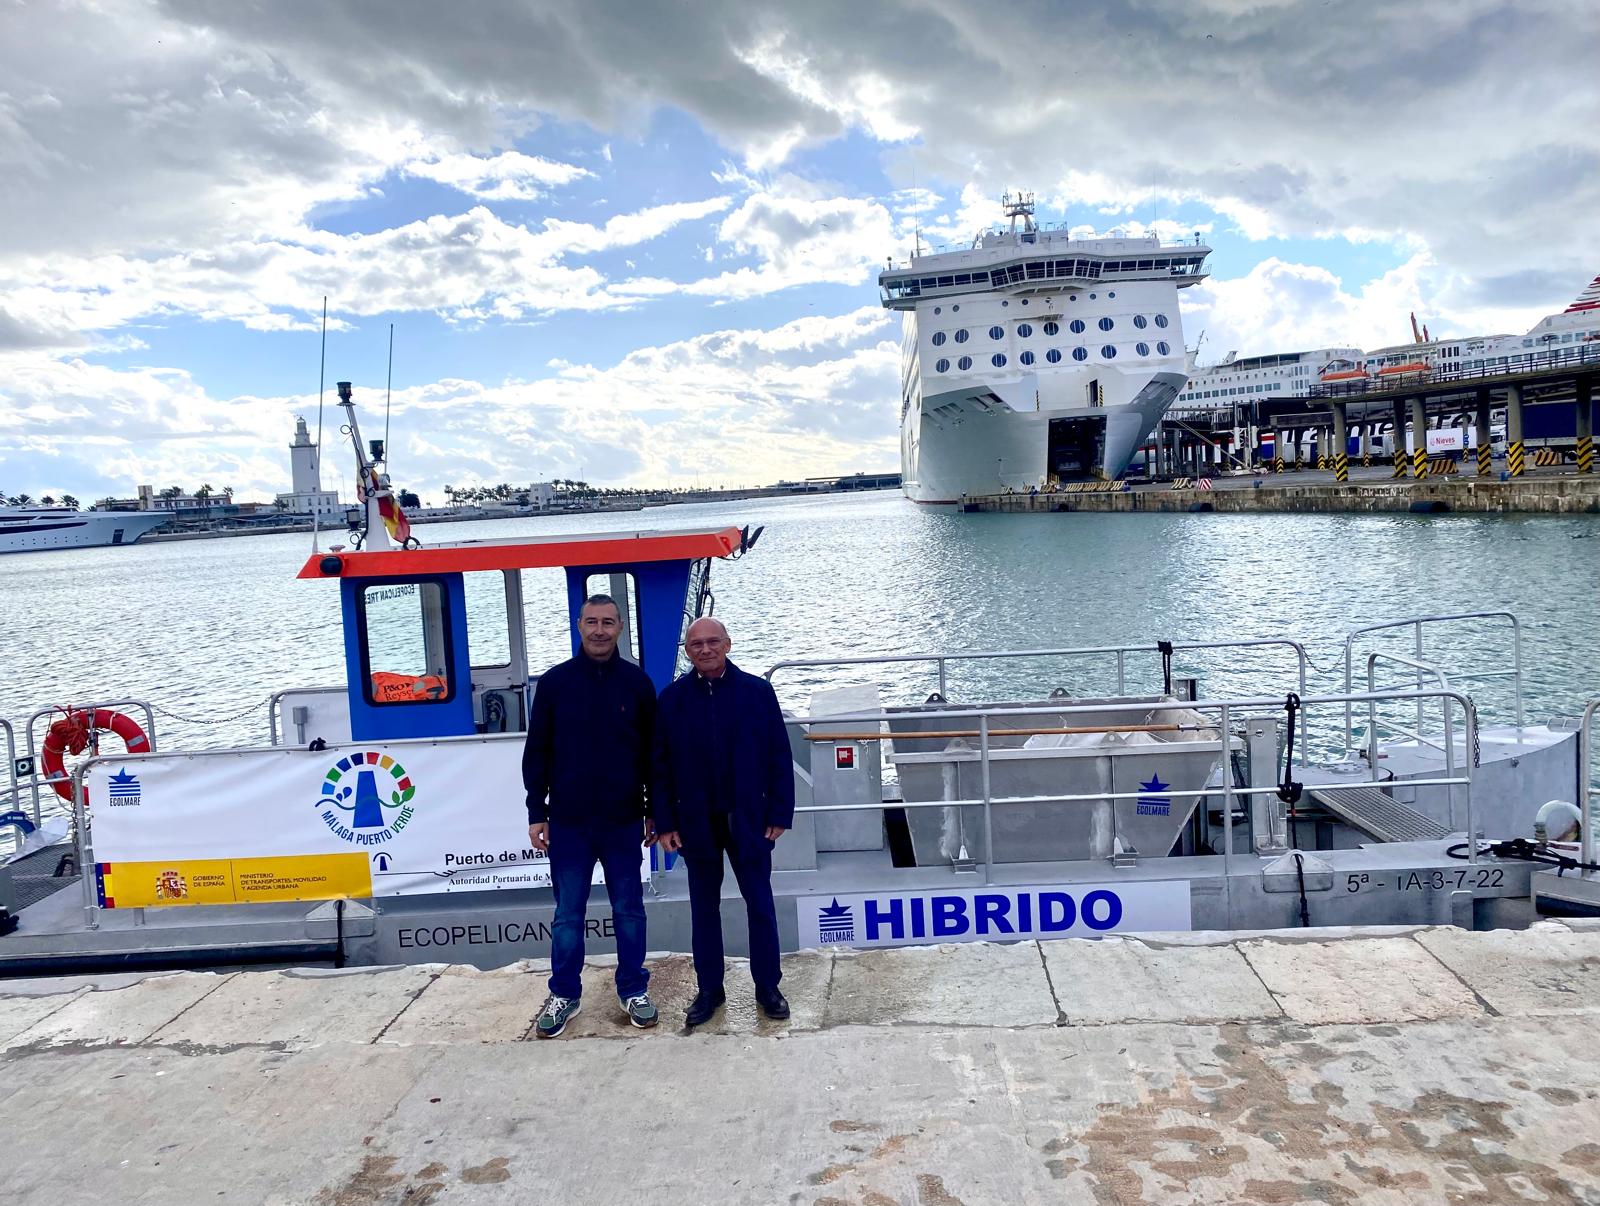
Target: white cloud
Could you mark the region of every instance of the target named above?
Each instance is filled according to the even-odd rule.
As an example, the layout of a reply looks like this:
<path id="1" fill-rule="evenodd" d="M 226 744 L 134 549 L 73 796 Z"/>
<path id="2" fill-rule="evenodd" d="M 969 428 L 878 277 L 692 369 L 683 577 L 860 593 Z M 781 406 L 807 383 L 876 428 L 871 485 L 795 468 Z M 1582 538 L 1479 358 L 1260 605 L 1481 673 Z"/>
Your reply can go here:
<path id="1" fill-rule="evenodd" d="M 429 179 L 483 200 L 532 201 L 544 195 L 551 188 L 594 176 L 588 169 L 507 150 L 489 158 L 468 154 L 440 155 L 406 164 L 402 170 L 406 175 Z"/>

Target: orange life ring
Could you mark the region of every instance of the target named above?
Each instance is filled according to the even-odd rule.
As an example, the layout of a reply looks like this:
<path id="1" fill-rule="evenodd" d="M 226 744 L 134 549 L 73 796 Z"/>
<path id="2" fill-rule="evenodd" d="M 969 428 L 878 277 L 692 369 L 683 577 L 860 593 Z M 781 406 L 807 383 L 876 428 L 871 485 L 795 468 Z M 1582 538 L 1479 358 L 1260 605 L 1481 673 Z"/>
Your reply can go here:
<path id="1" fill-rule="evenodd" d="M 43 743 L 40 761 L 46 780 L 59 795 L 70 803 L 72 799 L 71 779 L 65 768 L 65 754 L 80 754 L 88 748 L 94 732 L 109 731 L 119 736 L 130 754 L 150 753 L 150 743 L 142 728 L 134 719 L 124 714 L 106 709 L 68 711 L 49 728 Z M 89 800 L 85 791 L 85 806 Z"/>

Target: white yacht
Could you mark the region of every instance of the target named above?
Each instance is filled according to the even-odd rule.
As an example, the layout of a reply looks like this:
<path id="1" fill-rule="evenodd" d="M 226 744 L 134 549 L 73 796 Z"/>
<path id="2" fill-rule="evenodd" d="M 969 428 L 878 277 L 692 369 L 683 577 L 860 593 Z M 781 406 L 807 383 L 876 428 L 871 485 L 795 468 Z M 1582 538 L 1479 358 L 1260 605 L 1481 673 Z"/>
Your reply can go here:
<path id="1" fill-rule="evenodd" d="M 1037 227 L 1032 195 L 1005 197 L 1010 229 L 981 233 L 968 249 L 918 254 L 879 273 L 882 305 L 903 312 L 901 432 L 903 487 L 908 497 L 920 503 L 954 503 L 966 495 L 1030 489 L 1051 482 L 1118 476 L 1184 385 L 1186 368 L 1177 290 L 1205 279 L 1202 266 L 1211 249 L 1198 241 L 1170 246 L 1153 237 L 1070 238 L 1067 230 Z"/>
<path id="2" fill-rule="evenodd" d="M 0 553 L 130 544 L 173 517 L 167 512 L 123 511 L 79 511 L 64 507 L 28 507 L 0 506 Z"/>

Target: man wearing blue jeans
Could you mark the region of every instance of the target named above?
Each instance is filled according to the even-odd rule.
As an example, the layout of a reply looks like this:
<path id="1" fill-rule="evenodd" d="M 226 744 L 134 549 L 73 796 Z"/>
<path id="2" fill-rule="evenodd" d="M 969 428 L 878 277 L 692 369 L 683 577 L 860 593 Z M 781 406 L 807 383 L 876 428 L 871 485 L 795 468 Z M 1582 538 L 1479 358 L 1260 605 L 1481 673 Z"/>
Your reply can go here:
<path id="1" fill-rule="evenodd" d="M 621 1008 L 635 1027 L 654 1027 L 659 1015 L 647 992 L 645 918 L 640 871 L 644 848 L 656 840 L 647 797 L 656 702 L 654 687 L 646 673 L 616 652 L 621 626 L 620 610 L 611 596 L 595 595 L 586 600 L 579 617 L 580 652 L 551 668 L 537 682 L 522 761 L 530 839 L 535 848 L 548 852 L 556 906 L 548 997 L 534 1025 L 538 1038 L 556 1038 L 580 1009 L 586 909 L 595 865 L 602 867 L 612 913 L 618 960 L 615 982 Z"/>

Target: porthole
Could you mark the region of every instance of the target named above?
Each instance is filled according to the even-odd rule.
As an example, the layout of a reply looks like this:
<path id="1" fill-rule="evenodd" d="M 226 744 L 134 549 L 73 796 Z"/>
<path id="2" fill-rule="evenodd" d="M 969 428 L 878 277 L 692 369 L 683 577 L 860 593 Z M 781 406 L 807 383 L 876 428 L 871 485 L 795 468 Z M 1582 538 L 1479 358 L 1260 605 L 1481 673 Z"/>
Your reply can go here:
<path id="1" fill-rule="evenodd" d="M 1032 326 L 1027 323 L 1022 323 L 1017 326 L 1016 331 L 1017 335 L 1022 338 L 1027 338 L 1031 336 L 1033 332 Z"/>
<path id="2" fill-rule="evenodd" d="M 933 312 L 936 316 L 942 313 L 942 307 L 936 306 Z"/>
<path id="3" fill-rule="evenodd" d="M 1115 299 L 1116 295 L 1114 291 L 1110 291 L 1107 296 L 1111 299 Z"/>
<path id="4" fill-rule="evenodd" d="M 1155 325 L 1160 328 L 1164 328 L 1168 326 L 1168 318 L 1163 314 L 1157 314 L 1154 318 Z"/>
<path id="5" fill-rule="evenodd" d="M 991 362 L 994 367 L 1000 368 L 1005 367 L 1007 360 L 1006 356 L 1002 353 L 996 353 L 991 358 Z"/>
<path id="6" fill-rule="evenodd" d="M 989 336 L 994 340 L 999 340 L 1003 338 L 1005 333 L 1003 327 L 996 325 L 990 327 L 988 331 Z"/>
<path id="7" fill-rule="evenodd" d="M 1050 348 L 1046 354 L 1047 361 L 1052 364 L 1059 363 L 1062 357 L 1060 349 L 1056 348 Z"/>
<path id="8" fill-rule="evenodd" d="M 1164 341 L 1159 341 L 1156 346 L 1158 353 L 1163 356 L 1170 354 L 1170 345 Z"/>
<path id="9" fill-rule="evenodd" d="M 959 304 L 953 304 L 952 307 L 952 312 L 958 312 L 960 308 Z"/>
<path id="10" fill-rule="evenodd" d="M 1031 351 L 1025 351 L 1020 354 L 1019 359 L 1022 364 L 1030 366 L 1035 363 L 1035 354 Z"/>
<path id="11" fill-rule="evenodd" d="M 1143 329 L 1147 327 L 1148 322 L 1144 315 L 1134 315 L 1133 322 L 1136 328 Z"/>
<path id="12" fill-rule="evenodd" d="M 963 371 L 970 370 L 972 366 L 972 360 L 970 356 L 962 356 L 957 363 L 959 369 Z"/>
<path id="13" fill-rule="evenodd" d="M 956 343 L 963 343 L 969 338 L 967 329 L 959 329 L 955 331 L 953 338 Z"/>
<path id="14" fill-rule="evenodd" d="M 1047 321 L 1043 327 L 1043 333 L 1047 336 L 1056 336 L 1059 332 L 1059 325 L 1053 321 Z"/>
<path id="15" fill-rule="evenodd" d="M 950 367 L 950 363 L 948 359 L 942 358 L 936 361 L 935 368 L 937 373 L 947 373 Z"/>
<path id="16" fill-rule="evenodd" d="M 1074 360 L 1082 362 L 1087 359 L 1088 353 L 1086 348 L 1079 346 L 1073 349 L 1072 353 Z"/>
<path id="17" fill-rule="evenodd" d="M 1097 324 L 1100 330 L 1105 331 L 1111 331 L 1114 327 L 1114 320 L 1109 317 L 1102 317 Z"/>
<path id="18" fill-rule="evenodd" d="M 1149 356 L 1149 347 L 1148 343 L 1142 342 L 1136 343 L 1136 351 L 1139 356 Z"/>
<path id="19" fill-rule="evenodd" d="M 1098 295 L 1092 292 L 1089 296 L 1090 300 L 1096 300 Z"/>
<path id="20" fill-rule="evenodd" d="M 1085 328 L 1085 324 L 1083 320 L 1075 319 L 1070 322 L 1069 329 L 1075 334 L 1080 334 L 1084 332 Z"/>
<path id="21" fill-rule="evenodd" d="M 1009 301 L 1007 300 L 1002 300 L 1002 307 L 1009 307 Z"/>
<path id="22" fill-rule="evenodd" d="M 944 332 L 940 331 L 933 334 L 931 341 L 934 346 L 942 346 L 946 341 L 946 336 Z"/>
<path id="23" fill-rule="evenodd" d="M 1107 360 L 1114 359 L 1117 353 L 1114 345 L 1108 344 L 1102 346 L 1101 351 L 1102 357 Z"/>

